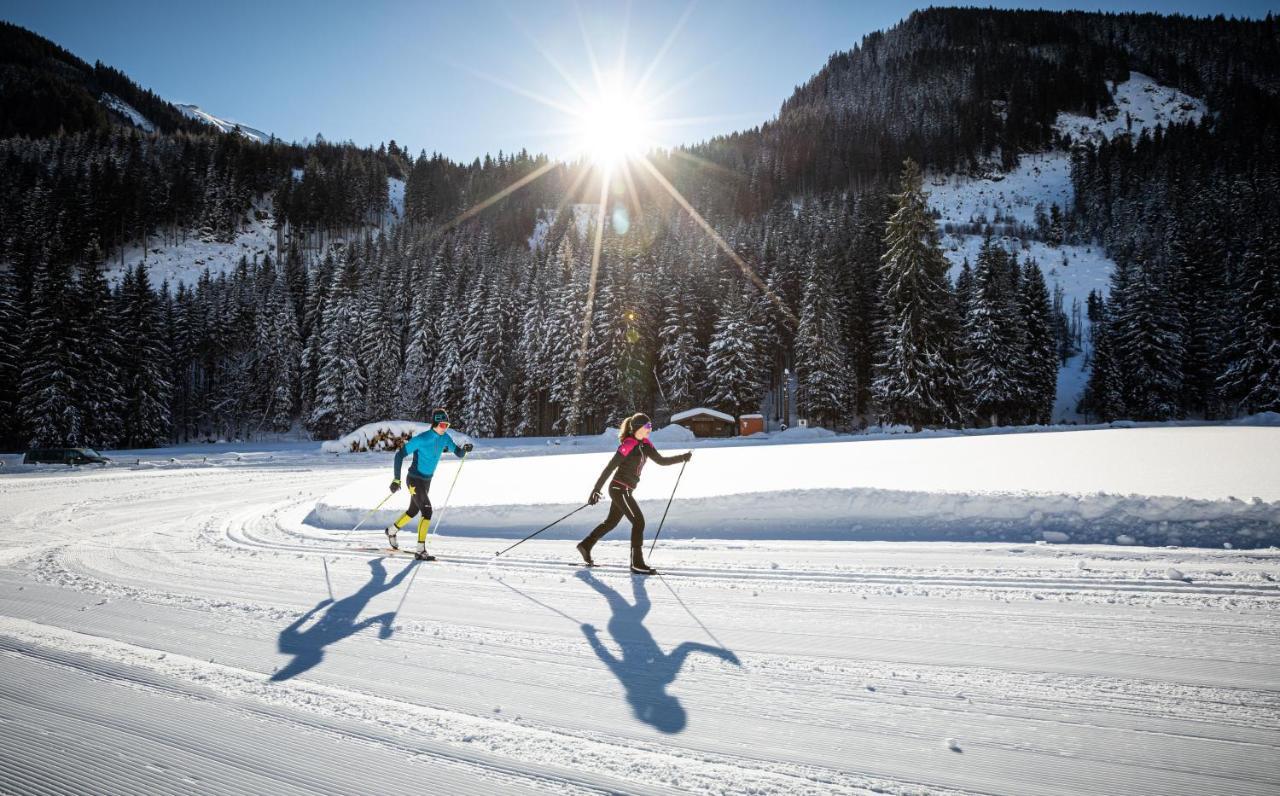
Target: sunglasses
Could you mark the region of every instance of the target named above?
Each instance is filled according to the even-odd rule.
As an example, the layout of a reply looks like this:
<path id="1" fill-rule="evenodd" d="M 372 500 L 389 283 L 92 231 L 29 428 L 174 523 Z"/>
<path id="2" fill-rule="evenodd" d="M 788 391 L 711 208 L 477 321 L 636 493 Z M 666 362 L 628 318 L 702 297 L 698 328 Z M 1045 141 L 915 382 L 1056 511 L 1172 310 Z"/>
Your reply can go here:
<path id="1" fill-rule="evenodd" d="M 653 426 L 651 422 L 644 424 L 643 428 L 648 430 L 652 430 Z"/>

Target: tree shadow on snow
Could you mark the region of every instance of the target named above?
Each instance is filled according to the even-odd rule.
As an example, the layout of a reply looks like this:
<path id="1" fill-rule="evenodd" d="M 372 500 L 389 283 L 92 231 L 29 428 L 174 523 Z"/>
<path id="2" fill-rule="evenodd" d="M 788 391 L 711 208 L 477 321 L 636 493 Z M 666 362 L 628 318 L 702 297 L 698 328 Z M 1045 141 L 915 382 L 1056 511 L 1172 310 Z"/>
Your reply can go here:
<path id="1" fill-rule="evenodd" d="M 582 624 L 581 629 L 596 655 L 605 663 L 625 688 L 627 700 L 636 718 L 663 732 L 672 734 L 681 732 L 687 724 L 686 711 L 678 699 L 666 691 L 667 686 L 674 682 L 688 655 L 693 652 L 703 652 L 740 666 L 737 656 L 726 648 L 695 642 L 683 642 L 668 654 L 663 652 L 643 622 L 651 606 L 643 576 L 631 576 L 635 603 L 629 603 L 615 590 L 584 570 L 576 575 L 607 599 L 612 612 L 608 625 L 610 635 L 621 651 L 621 657 L 616 656 L 601 643 L 595 626 Z"/>
<path id="2" fill-rule="evenodd" d="M 270 681 L 284 681 L 303 673 L 320 663 L 328 646 L 374 625 L 380 625 L 378 635 L 382 639 L 389 638 L 393 631 L 392 625 L 396 612 L 387 612 L 359 621 L 357 619 L 371 599 L 383 592 L 396 588 L 410 571 L 416 568 L 418 561 L 413 561 L 388 581 L 384 561 L 380 558 L 368 561 L 371 571 L 370 580 L 356 592 L 335 602 L 325 598 L 279 633 L 278 648 L 281 653 L 293 655 L 294 659 L 272 675 Z M 299 629 L 319 611 L 327 606 L 327 610 L 317 622 L 305 631 Z"/>

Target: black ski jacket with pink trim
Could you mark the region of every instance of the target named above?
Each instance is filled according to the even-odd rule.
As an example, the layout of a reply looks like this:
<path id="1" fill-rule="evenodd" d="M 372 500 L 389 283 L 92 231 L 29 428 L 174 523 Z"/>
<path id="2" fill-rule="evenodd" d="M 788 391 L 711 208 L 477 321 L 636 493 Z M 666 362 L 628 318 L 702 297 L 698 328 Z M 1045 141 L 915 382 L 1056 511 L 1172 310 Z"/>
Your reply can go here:
<path id="1" fill-rule="evenodd" d="M 651 459 L 661 465 L 672 465 L 684 460 L 683 455 L 670 457 L 664 456 L 657 452 L 651 442 L 647 439 L 642 442 L 634 437 L 629 437 L 623 441 L 595 484 L 594 492 L 602 492 L 610 474 L 617 470 L 612 481 L 632 490 L 638 485 L 640 474 L 646 460 Z"/>

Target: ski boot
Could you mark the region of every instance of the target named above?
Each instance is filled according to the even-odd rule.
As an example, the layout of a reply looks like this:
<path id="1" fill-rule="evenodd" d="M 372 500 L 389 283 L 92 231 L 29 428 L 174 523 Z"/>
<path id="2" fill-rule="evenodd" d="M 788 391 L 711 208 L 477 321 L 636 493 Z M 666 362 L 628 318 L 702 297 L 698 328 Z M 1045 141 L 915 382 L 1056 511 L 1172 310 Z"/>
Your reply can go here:
<path id="1" fill-rule="evenodd" d="M 630 571 L 632 574 L 645 575 L 655 575 L 659 574 L 657 570 L 647 565 L 639 551 L 634 551 L 631 560 Z"/>
<path id="2" fill-rule="evenodd" d="M 394 550 L 399 550 L 397 539 L 397 535 L 399 528 L 394 523 L 387 525 L 384 530 L 388 540 L 389 547 Z"/>
<path id="3" fill-rule="evenodd" d="M 436 557 L 428 553 L 424 542 L 418 542 L 417 549 L 414 558 L 421 561 L 432 561 L 436 560 Z"/>
<path id="4" fill-rule="evenodd" d="M 576 548 L 582 557 L 586 566 L 590 567 L 595 565 L 591 555 L 591 547 L 585 540 L 576 544 Z"/>

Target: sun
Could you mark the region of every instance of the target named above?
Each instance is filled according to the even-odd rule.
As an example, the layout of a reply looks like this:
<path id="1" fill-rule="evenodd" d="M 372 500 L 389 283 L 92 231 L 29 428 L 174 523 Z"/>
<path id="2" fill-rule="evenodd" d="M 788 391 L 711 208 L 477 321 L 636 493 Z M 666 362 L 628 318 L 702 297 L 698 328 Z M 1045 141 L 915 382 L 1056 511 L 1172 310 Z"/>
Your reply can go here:
<path id="1" fill-rule="evenodd" d="M 600 169 L 611 170 L 630 159 L 642 156 L 650 146 L 651 123 L 645 103 L 633 94 L 620 89 L 612 88 L 602 92 L 578 114 L 578 148 L 580 153 L 590 158 Z"/>

